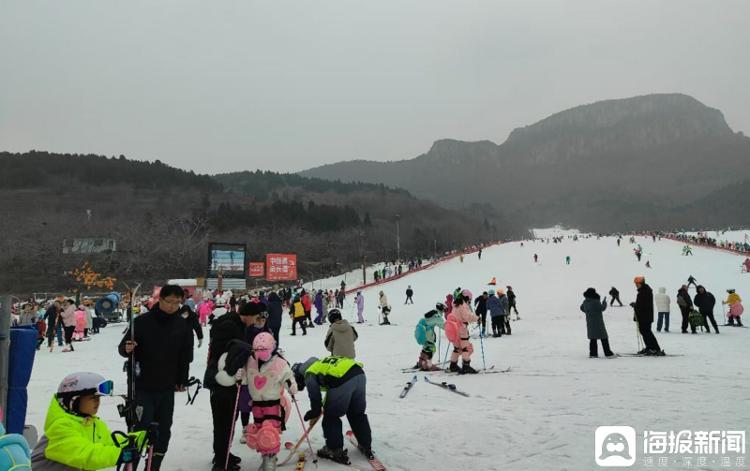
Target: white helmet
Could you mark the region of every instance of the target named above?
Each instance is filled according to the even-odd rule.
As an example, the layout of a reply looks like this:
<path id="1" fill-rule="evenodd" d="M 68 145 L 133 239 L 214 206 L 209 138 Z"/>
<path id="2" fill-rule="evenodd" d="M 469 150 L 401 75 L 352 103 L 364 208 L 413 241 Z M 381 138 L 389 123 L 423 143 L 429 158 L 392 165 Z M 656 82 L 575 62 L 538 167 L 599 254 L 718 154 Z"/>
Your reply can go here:
<path id="1" fill-rule="evenodd" d="M 77 402 L 80 397 L 86 395 L 112 395 L 113 387 L 113 382 L 96 373 L 88 372 L 79 372 L 68 375 L 64 378 L 60 384 L 57 391 L 56 397 L 61 407 L 69 411 L 75 412 L 77 408 Z"/>

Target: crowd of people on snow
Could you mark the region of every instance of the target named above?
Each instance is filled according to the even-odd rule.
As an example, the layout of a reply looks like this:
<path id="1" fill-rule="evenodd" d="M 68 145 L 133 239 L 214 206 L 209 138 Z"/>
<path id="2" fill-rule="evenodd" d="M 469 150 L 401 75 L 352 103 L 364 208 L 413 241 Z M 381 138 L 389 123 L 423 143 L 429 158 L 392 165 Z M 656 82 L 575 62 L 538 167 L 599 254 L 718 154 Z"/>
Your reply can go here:
<path id="1" fill-rule="evenodd" d="M 292 288 L 240 293 L 218 290 L 192 293 L 172 284 L 163 286 L 156 297 L 133 301 L 133 334 L 128 328 L 117 349 L 121 356 L 135 360 L 135 406 L 141 411 L 129 434 L 113 434 L 97 415 L 100 396 L 112 394 L 113 383 L 94 372 L 75 373 L 64 378 L 50 402 L 43 438 L 31 453 L 34 470 L 99 469 L 136 462 L 148 453 L 149 469 L 160 470 L 169 446 L 176 392 L 186 391 L 196 380 L 189 375 L 194 349 L 202 345 L 203 328 L 210 327 L 207 365 L 201 384 L 210 391 L 213 432 L 213 470 L 240 470 L 240 458 L 230 452 L 238 418 L 242 426 L 239 442 L 259 452 L 262 471 L 274 470 L 280 463 L 281 437 L 295 408 L 308 433 L 320 421 L 326 443 L 316 455 L 348 465 L 341 420 L 346 415 L 361 453 L 373 460 L 372 433 L 366 411 L 366 376 L 362 363 L 357 362 L 355 344 L 360 336 L 355 327 L 342 314 L 347 291 L 344 281 L 336 290 Z M 443 329 L 448 342 L 445 358 L 448 371 L 466 375 L 479 373 L 471 362 L 475 350 L 470 330 L 477 329 L 479 341 L 512 334 L 511 320 L 519 320 L 516 294 L 511 286 L 499 287 L 493 277 L 485 291 L 475 298 L 469 289 L 458 287 L 419 319 L 414 332 L 420 350 L 414 370 L 440 371 L 443 357 L 438 349 Z M 96 309 L 68 298 L 51 301 L 45 309 L 31 302 L 20 305 L 15 322 L 22 324 L 46 323 L 40 330 L 52 351 L 54 340 L 63 338 L 72 351 L 73 336 L 79 329 L 83 339 L 95 333 Z M 656 332 L 669 332 L 672 300 L 662 286 L 655 295 L 643 275 L 635 278 L 636 300 L 630 304 L 643 346 L 639 355 L 665 356 L 651 327 L 656 320 Z M 681 313 L 681 332 L 697 334 L 699 328 L 720 333 L 714 313 L 716 297 L 691 276 L 673 298 Z M 598 357 L 599 344 L 606 358 L 615 358 L 605 324 L 604 311 L 615 304 L 624 306 L 614 285 L 603 299 L 593 287 L 585 290 L 580 310 L 585 314 L 590 357 Z M 280 349 L 280 331 L 285 311 L 291 320 L 291 335 L 329 323 L 323 344 L 328 355 L 291 362 Z M 732 288 L 724 301 L 727 326 L 741 325 L 742 299 Z M 390 325 L 391 306 L 383 289 L 378 292 L 379 325 Z M 356 324 L 364 324 L 364 294 L 358 290 L 351 305 L 357 312 Z M 303 415 L 294 396 L 306 390 L 311 408 Z M 415 294 L 410 284 L 405 291 L 405 304 L 413 304 Z M 488 313 L 491 334 L 487 331 Z"/>

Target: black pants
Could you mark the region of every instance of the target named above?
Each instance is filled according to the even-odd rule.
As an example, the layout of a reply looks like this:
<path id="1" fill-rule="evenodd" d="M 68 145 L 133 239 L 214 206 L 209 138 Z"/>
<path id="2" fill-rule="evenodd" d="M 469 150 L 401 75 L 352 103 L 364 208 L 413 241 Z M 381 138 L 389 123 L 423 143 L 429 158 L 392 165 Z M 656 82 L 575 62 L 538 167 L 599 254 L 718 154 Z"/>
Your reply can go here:
<path id="1" fill-rule="evenodd" d="M 682 317 L 681 330 L 683 333 L 687 333 L 687 329 L 689 324 L 689 316 L 690 310 L 688 307 L 684 307 L 680 306 L 681 315 Z M 690 325 L 692 333 L 696 333 L 696 327 L 691 325 Z"/>
<path id="2" fill-rule="evenodd" d="M 669 333 L 669 325 L 670 313 L 668 312 L 659 312 L 658 314 L 657 327 L 657 331 L 661 332 L 662 328 L 663 324 L 664 325 L 665 331 Z"/>
<path id="3" fill-rule="evenodd" d="M 72 338 L 75 330 L 75 326 L 64 326 L 64 331 L 65 343 L 70 346 L 71 350 L 73 349 L 72 342 Z"/>
<path id="4" fill-rule="evenodd" d="M 709 323 L 708 321 L 709 319 L 714 328 L 717 333 L 719 332 L 718 326 L 713 314 L 713 312 L 709 312 L 701 311 L 702 317 L 703 315 L 704 326 L 707 332 L 710 332 Z"/>
<path id="5" fill-rule="evenodd" d="M 515 311 L 516 315 L 518 315 L 519 314 L 516 306 L 516 302 L 515 301 L 511 302 L 510 301 L 508 313 L 510 316 L 511 310 Z"/>
<path id="6" fill-rule="evenodd" d="M 610 306 L 613 306 L 615 302 L 615 301 L 619 303 L 619 306 L 623 306 L 618 294 L 618 296 L 613 296 L 610 301 Z"/>
<path id="7" fill-rule="evenodd" d="M 481 324 L 481 334 L 483 335 L 485 334 L 486 326 L 486 320 L 487 312 L 478 311 L 477 314 L 480 318 Z"/>
<path id="8" fill-rule="evenodd" d="M 230 435 L 235 426 L 236 419 L 236 415 L 233 416 L 235 404 L 237 399 L 238 387 L 228 387 L 216 386 L 211 391 L 210 401 L 212 413 L 213 427 L 213 442 L 214 462 L 218 465 L 222 466 L 226 463 L 227 454 L 230 448 Z"/>
<path id="9" fill-rule="evenodd" d="M 371 448 L 372 439 L 370 426 L 366 412 L 366 378 L 364 373 L 353 377 L 339 387 L 328 389 L 322 422 L 323 431 L 326 442 L 326 446 L 330 449 L 343 449 L 342 418 L 345 414 L 360 447 L 367 449 Z"/>
<path id="10" fill-rule="evenodd" d="M 410 302 L 412 304 L 414 304 L 412 297 L 407 295 L 407 296 L 406 300 L 404 304 L 406 304 Z"/>
<path id="11" fill-rule="evenodd" d="M 300 318 L 295 318 L 293 319 L 292 328 L 292 335 L 296 335 L 296 325 L 299 324 L 302 330 L 303 334 L 306 334 L 305 318 L 303 317 L 298 317 Z"/>
<path id="12" fill-rule="evenodd" d="M 491 319 L 492 324 L 491 325 L 493 333 L 493 335 L 497 336 L 501 336 L 503 332 L 503 327 L 504 323 L 503 318 L 505 316 L 495 316 L 491 317 Z"/>
<path id="13" fill-rule="evenodd" d="M 173 419 L 174 409 L 174 390 L 153 393 L 141 391 L 136 391 L 136 400 L 137 406 L 142 407 L 142 413 L 141 418 L 135 430 L 147 430 L 150 424 L 154 422 L 158 423 L 158 437 L 154 447 L 155 454 L 164 455 L 167 451 L 171 435 L 171 427 Z"/>
<path id="14" fill-rule="evenodd" d="M 590 339 L 589 344 L 589 350 L 590 356 L 598 356 L 598 350 L 597 339 Z M 610 356 L 614 353 L 611 351 L 608 339 L 601 339 L 602 348 L 605 356 Z"/>
<path id="15" fill-rule="evenodd" d="M 645 347 L 650 350 L 661 351 L 660 347 L 652 331 L 652 322 L 639 322 L 639 330 L 644 341 Z"/>

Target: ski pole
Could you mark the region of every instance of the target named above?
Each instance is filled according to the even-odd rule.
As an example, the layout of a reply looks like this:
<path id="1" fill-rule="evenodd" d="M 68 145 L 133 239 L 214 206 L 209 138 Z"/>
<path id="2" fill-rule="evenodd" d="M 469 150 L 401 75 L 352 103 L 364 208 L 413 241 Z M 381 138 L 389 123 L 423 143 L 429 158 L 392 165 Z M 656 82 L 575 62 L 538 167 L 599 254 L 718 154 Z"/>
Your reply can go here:
<path id="1" fill-rule="evenodd" d="M 485 353 L 483 345 L 483 336 L 481 331 L 480 329 L 480 334 L 479 336 L 481 349 L 483 364 L 483 369 L 486 370 Z"/>
<path id="2" fill-rule="evenodd" d="M 236 419 L 239 401 L 241 384 L 238 382 L 235 402 L 234 409 L 231 420 L 231 426 L 229 440 L 227 446 L 225 464 L 224 470 L 228 469 L 229 460 L 231 447 L 234 437 L 235 430 L 236 426 Z"/>
<path id="3" fill-rule="evenodd" d="M 441 329 L 438 329 L 438 347 L 437 349 L 439 357 L 438 359 L 438 363 L 439 365 L 442 364 L 442 357 L 440 357 L 441 353 L 441 343 L 442 333 Z"/>
<path id="4" fill-rule="evenodd" d="M 306 429 L 303 417 L 300 410 L 296 397 L 292 394 L 292 400 L 295 405 L 296 410 L 301 423 L 303 433 Z M 317 466 L 318 461 L 316 457 L 312 446 L 310 441 L 309 432 L 306 436 L 306 438 L 310 452 L 313 458 L 313 463 Z"/>

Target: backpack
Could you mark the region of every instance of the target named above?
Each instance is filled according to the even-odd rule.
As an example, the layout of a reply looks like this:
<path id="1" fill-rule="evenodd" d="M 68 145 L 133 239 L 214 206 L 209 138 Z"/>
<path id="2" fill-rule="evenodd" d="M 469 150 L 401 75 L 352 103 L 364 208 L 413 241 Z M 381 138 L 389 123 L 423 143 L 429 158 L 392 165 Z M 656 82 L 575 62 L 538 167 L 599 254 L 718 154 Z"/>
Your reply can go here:
<path id="1" fill-rule="evenodd" d="M 415 338 L 418 344 L 423 346 L 426 342 L 426 334 L 427 328 L 426 324 L 425 319 L 420 319 L 416 326 L 415 331 Z"/>
<path id="2" fill-rule="evenodd" d="M 452 313 L 448 315 L 445 325 L 445 333 L 447 338 L 451 343 L 456 344 L 460 344 L 460 337 L 459 332 L 461 325 L 458 319 Z"/>
<path id="3" fill-rule="evenodd" d="M 702 316 L 699 311 L 692 309 L 694 310 L 691 310 L 688 316 L 688 320 L 691 326 L 692 327 L 696 328 L 704 325 L 704 321 Z"/>

